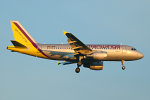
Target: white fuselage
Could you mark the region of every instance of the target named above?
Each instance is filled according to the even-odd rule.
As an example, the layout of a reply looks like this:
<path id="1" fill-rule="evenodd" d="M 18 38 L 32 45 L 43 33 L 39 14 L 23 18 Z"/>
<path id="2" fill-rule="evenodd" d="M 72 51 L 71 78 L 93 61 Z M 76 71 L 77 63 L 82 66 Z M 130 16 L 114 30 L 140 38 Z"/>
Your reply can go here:
<path id="1" fill-rule="evenodd" d="M 120 61 L 124 60 L 128 61 L 133 60 L 137 60 L 143 57 L 143 54 L 140 52 L 134 49 L 133 47 L 124 45 L 98 45 L 96 44 L 92 45 L 86 45 L 95 52 L 105 52 L 107 53 L 107 57 L 104 59 L 100 61 Z M 39 44 L 38 46 L 45 54 L 49 56 L 50 59 L 59 60 L 67 60 L 68 58 L 68 62 L 71 58 L 72 60 L 74 59 L 75 61 L 74 56 L 74 50 L 72 50 L 71 46 L 68 44 Z"/>

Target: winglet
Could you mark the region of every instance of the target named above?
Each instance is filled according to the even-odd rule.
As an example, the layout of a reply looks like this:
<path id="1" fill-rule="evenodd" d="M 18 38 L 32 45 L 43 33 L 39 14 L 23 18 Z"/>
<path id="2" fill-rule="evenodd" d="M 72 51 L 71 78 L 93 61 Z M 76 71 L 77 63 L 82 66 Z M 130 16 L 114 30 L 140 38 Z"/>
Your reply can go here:
<path id="1" fill-rule="evenodd" d="M 66 33 L 69 33 L 63 30 L 65 36 Z"/>

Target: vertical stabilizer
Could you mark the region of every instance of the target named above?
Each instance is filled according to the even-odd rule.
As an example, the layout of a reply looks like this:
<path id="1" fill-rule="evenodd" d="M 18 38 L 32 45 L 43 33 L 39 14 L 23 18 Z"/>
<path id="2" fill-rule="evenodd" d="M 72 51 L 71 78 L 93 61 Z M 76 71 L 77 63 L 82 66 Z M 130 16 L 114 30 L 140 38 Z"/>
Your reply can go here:
<path id="1" fill-rule="evenodd" d="M 30 35 L 21 24 L 17 21 L 10 21 L 11 25 L 15 40 L 16 41 L 26 46 L 27 45 L 32 44 L 32 45 L 36 43 L 37 43 Z"/>
<path id="2" fill-rule="evenodd" d="M 37 44 L 38 44 L 30 35 L 21 24 L 17 21 L 10 21 L 14 37 L 15 40 L 11 40 L 11 41 L 13 44 L 12 46 L 8 46 L 7 49 L 21 53 L 30 55 L 44 58 L 48 58 L 48 57 L 43 51 L 42 53 L 40 46 L 39 48 Z"/>

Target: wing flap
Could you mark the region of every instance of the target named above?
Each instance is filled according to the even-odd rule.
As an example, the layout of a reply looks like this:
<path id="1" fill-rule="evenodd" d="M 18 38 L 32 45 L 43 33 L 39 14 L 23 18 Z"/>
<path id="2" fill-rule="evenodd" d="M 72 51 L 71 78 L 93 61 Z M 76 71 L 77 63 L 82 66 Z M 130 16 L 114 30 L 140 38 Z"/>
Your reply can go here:
<path id="1" fill-rule="evenodd" d="M 74 50 L 78 49 L 82 49 L 82 46 L 79 46 L 71 48 Z"/>
<path id="2" fill-rule="evenodd" d="M 72 44 L 78 42 L 76 41 L 71 41 L 70 39 L 66 40 L 68 41 L 68 44 Z"/>

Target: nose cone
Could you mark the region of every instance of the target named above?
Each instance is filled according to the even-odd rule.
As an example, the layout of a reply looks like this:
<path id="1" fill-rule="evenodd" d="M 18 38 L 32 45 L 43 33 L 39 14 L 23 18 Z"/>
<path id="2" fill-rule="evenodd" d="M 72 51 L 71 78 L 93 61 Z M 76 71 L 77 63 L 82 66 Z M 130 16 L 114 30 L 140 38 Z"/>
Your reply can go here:
<path id="1" fill-rule="evenodd" d="M 141 52 L 138 54 L 140 60 L 141 59 L 145 56 L 141 53 Z"/>

